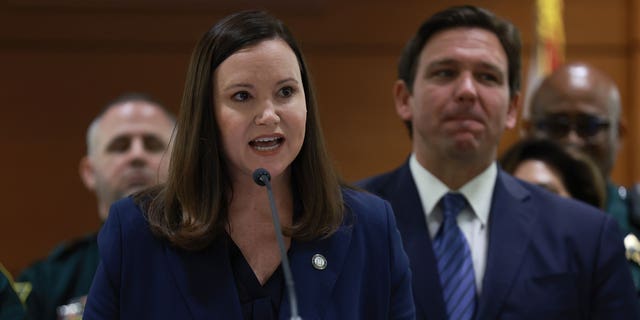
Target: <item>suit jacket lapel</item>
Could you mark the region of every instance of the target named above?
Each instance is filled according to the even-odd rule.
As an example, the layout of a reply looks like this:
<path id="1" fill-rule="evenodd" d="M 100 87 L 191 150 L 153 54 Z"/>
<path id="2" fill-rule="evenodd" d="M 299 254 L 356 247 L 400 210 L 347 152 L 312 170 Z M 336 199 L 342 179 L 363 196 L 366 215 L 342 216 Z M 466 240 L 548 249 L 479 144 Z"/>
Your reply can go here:
<path id="1" fill-rule="evenodd" d="M 343 267 L 346 262 L 352 234 L 352 228 L 348 226 L 343 226 L 329 238 L 305 242 L 293 242 L 289 252 L 289 256 L 294 282 L 300 316 L 304 319 L 321 319 L 328 306 L 336 281 L 342 271 Z M 280 308 L 280 319 L 289 319 L 290 313 L 289 293 L 285 289 Z M 320 254 L 325 257 L 327 264 L 325 270 L 318 270 L 313 266 L 312 259 L 315 254 Z"/>
<path id="2" fill-rule="evenodd" d="M 195 252 L 190 252 L 179 250 L 166 246 L 165 251 L 170 271 L 173 273 L 178 290 L 186 303 L 193 319 L 210 319 L 214 318 L 227 319 L 242 319 L 241 308 L 227 250 L 224 239 L 218 239 L 208 248 Z"/>
<path id="3" fill-rule="evenodd" d="M 532 226 L 536 219 L 534 214 L 531 210 L 527 210 L 526 202 L 529 197 L 528 191 L 524 188 L 512 177 L 500 170 L 498 176 L 492 201 L 489 226 L 489 243 L 486 266 L 481 297 L 476 319 L 494 319 L 498 317 L 498 313 L 521 266 L 529 242 L 532 234 Z"/>
<path id="4" fill-rule="evenodd" d="M 398 171 L 395 188 L 388 200 L 392 203 L 398 227 L 402 236 L 404 248 L 409 258 L 412 271 L 413 292 L 418 314 L 428 315 L 429 319 L 446 319 L 446 313 L 439 276 L 431 239 L 426 223 L 426 219 L 420 198 L 407 161 Z"/>

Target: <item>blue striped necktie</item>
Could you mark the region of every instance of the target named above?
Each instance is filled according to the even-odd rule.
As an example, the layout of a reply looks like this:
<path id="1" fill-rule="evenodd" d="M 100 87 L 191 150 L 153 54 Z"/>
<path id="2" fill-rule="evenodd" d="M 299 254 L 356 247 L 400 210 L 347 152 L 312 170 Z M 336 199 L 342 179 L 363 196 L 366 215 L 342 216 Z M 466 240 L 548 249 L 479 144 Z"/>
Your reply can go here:
<path id="1" fill-rule="evenodd" d="M 466 207 L 466 201 L 464 195 L 457 193 L 447 193 L 441 200 L 440 204 L 443 214 L 443 221 L 433 243 L 434 252 L 437 259 L 440 278 L 443 291 L 443 296 L 449 320 L 458 320 L 472 319 L 475 311 L 476 301 L 475 279 L 470 249 L 464 236 L 457 224 L 456 217 Z"/>

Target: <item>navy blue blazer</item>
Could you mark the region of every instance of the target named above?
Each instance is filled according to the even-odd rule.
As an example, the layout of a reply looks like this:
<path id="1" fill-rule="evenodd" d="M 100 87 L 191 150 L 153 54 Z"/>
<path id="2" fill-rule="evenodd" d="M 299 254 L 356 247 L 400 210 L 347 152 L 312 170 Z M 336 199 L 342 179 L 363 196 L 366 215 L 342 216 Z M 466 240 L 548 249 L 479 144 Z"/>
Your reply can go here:
<path id="1" fill-rule="evenodd" d="M 492 200 L 489 221 L 489 238 L 486 267 L 475 319 L 640 319 L 636 298 L 617 224 L 611 217 L 588 205 L 554 195 L 540 188 L 519 180 L 499 169 Z M 434 254 L 423 208 L 407 161 L 404 165 L 394 171 L 361 181 L 357 184 L 391 202 L 412 269 L 413 291 L 418 319 L 446 319 L 446 312 Z"/>
<path id="2" fill-rule="evenodd" d="M 222 240 L 216 241 L 208 248 L 193 253 L 170 246 L 168 242 L 153 235 L 141 211 L 130 197 L 114 203 L 98 238 L 101 260 L 88 297 L 83 319 L 242 319 L 241 308 L 226 246 Z M 288 254 L 297 294 L 300 315 L 304 320 L 317 319 L 415 319 L 415 312 L 411 290 L 411 275 L 408 259 L 404 251 L 393 213 L 389 203 L 369 194 L 352 190 L 343 190 L 349 221 L 330 237 L 309 242 L 292 241 Z M 312 256 L 319 253 L 326 257 L 327 267 L 323 271 L 313 268 Z M 283 296 L 279 319 L 288 319 L 290 307 L 288 296 Z"/>

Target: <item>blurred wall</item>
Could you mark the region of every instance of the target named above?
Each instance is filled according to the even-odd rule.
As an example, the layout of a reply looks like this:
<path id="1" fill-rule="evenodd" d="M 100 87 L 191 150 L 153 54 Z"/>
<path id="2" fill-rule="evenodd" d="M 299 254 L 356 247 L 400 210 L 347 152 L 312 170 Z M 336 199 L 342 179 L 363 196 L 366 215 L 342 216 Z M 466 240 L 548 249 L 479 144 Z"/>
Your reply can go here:
<path id="1" fill-rule="evenodd" d="M 391 93 L 397 59 L 403 46 L 424 18 L 438 10 L 461 1 L 298 0 L 259 0 L 249 1 L 197 0 L 4 0 L 0 6 L 0 146 L 3 152 L 0 158 L 2 212 L 0 222 L 0 261 L 15 274 L 34 260 L 45 255 L 58 243 L 97 230 L 99 226 L 94 196 L 84 189 L 78 174 L 78 161 L 85 151 L 84 137 L 87 124 L 109 100 L 126 91 L 149 92 L 177 113 L 190 52 L 197 40 L 219 17 L 244 8 L 265 8 L 286 22 L 300 43 L 308 61 L 317 87 L 322 119 L 331 155 L 345 178 L 352 181 L 393 168 L 405 160 L 410 150 L 409 139 L 403 126 L 395 114 Z M 568 60 L 584 60 L 607 71 L 620 85 L 627 121 L 631 125 L 614 174 L 615 181 L 626 184 L 640 179 L 637 151 L 631 147 L 637 142 L 638 100 L 630 94 L 640 85 L 638 70 L 638 6 L 636 0 L 565 0 L 565 22 Z M 533 33 L 533 1 L 464 1 L 484 6 L 509 19 L 520 28 L 524 42 L 523 68 L 526 72 Z M 501 151 L 519 137 L 515 129 L 504 136 Z"/>

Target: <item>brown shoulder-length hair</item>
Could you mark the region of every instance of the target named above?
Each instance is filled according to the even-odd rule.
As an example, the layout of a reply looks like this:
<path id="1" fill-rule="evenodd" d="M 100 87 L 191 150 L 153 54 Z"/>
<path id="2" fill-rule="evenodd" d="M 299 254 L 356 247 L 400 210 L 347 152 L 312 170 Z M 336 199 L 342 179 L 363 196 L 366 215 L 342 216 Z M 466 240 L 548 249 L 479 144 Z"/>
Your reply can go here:
<path id="1" fill-rule="evenodd" d="M 286 233 L 296 239 L 303 241 L 328 236 L 341 225 L 344 218 L 344 209 L 340 178 L 332 166 L 327 154 L 318 114 L 317 105 L 306 65 L 301 52 L 290 32 L 281 21 L 262 11 L 243 11 L 226 17 L 213 26 L 198 42 L 192 55 L 187 75 L 177 126 L 167 182 L 163 185 L 137 195 L 136 200 L 145 213 L 154 234 L 167 240 L 173 245 L 188 250 L 198 250 L 206 247 L 223 232 L 228 220 L 228 201 L 234 196 L 220 138 L 220 128 L 214 115 L 213 81 L 214 71 L 226 59 L 239 50 L 272 39 L 282 39 L 289 45 L 298 59 L 305 93 L 307 109 L 306 132 L 301 150 L 291 165 L 292 188 L 298 196 L 302 209 L 301 214 Z"/>

